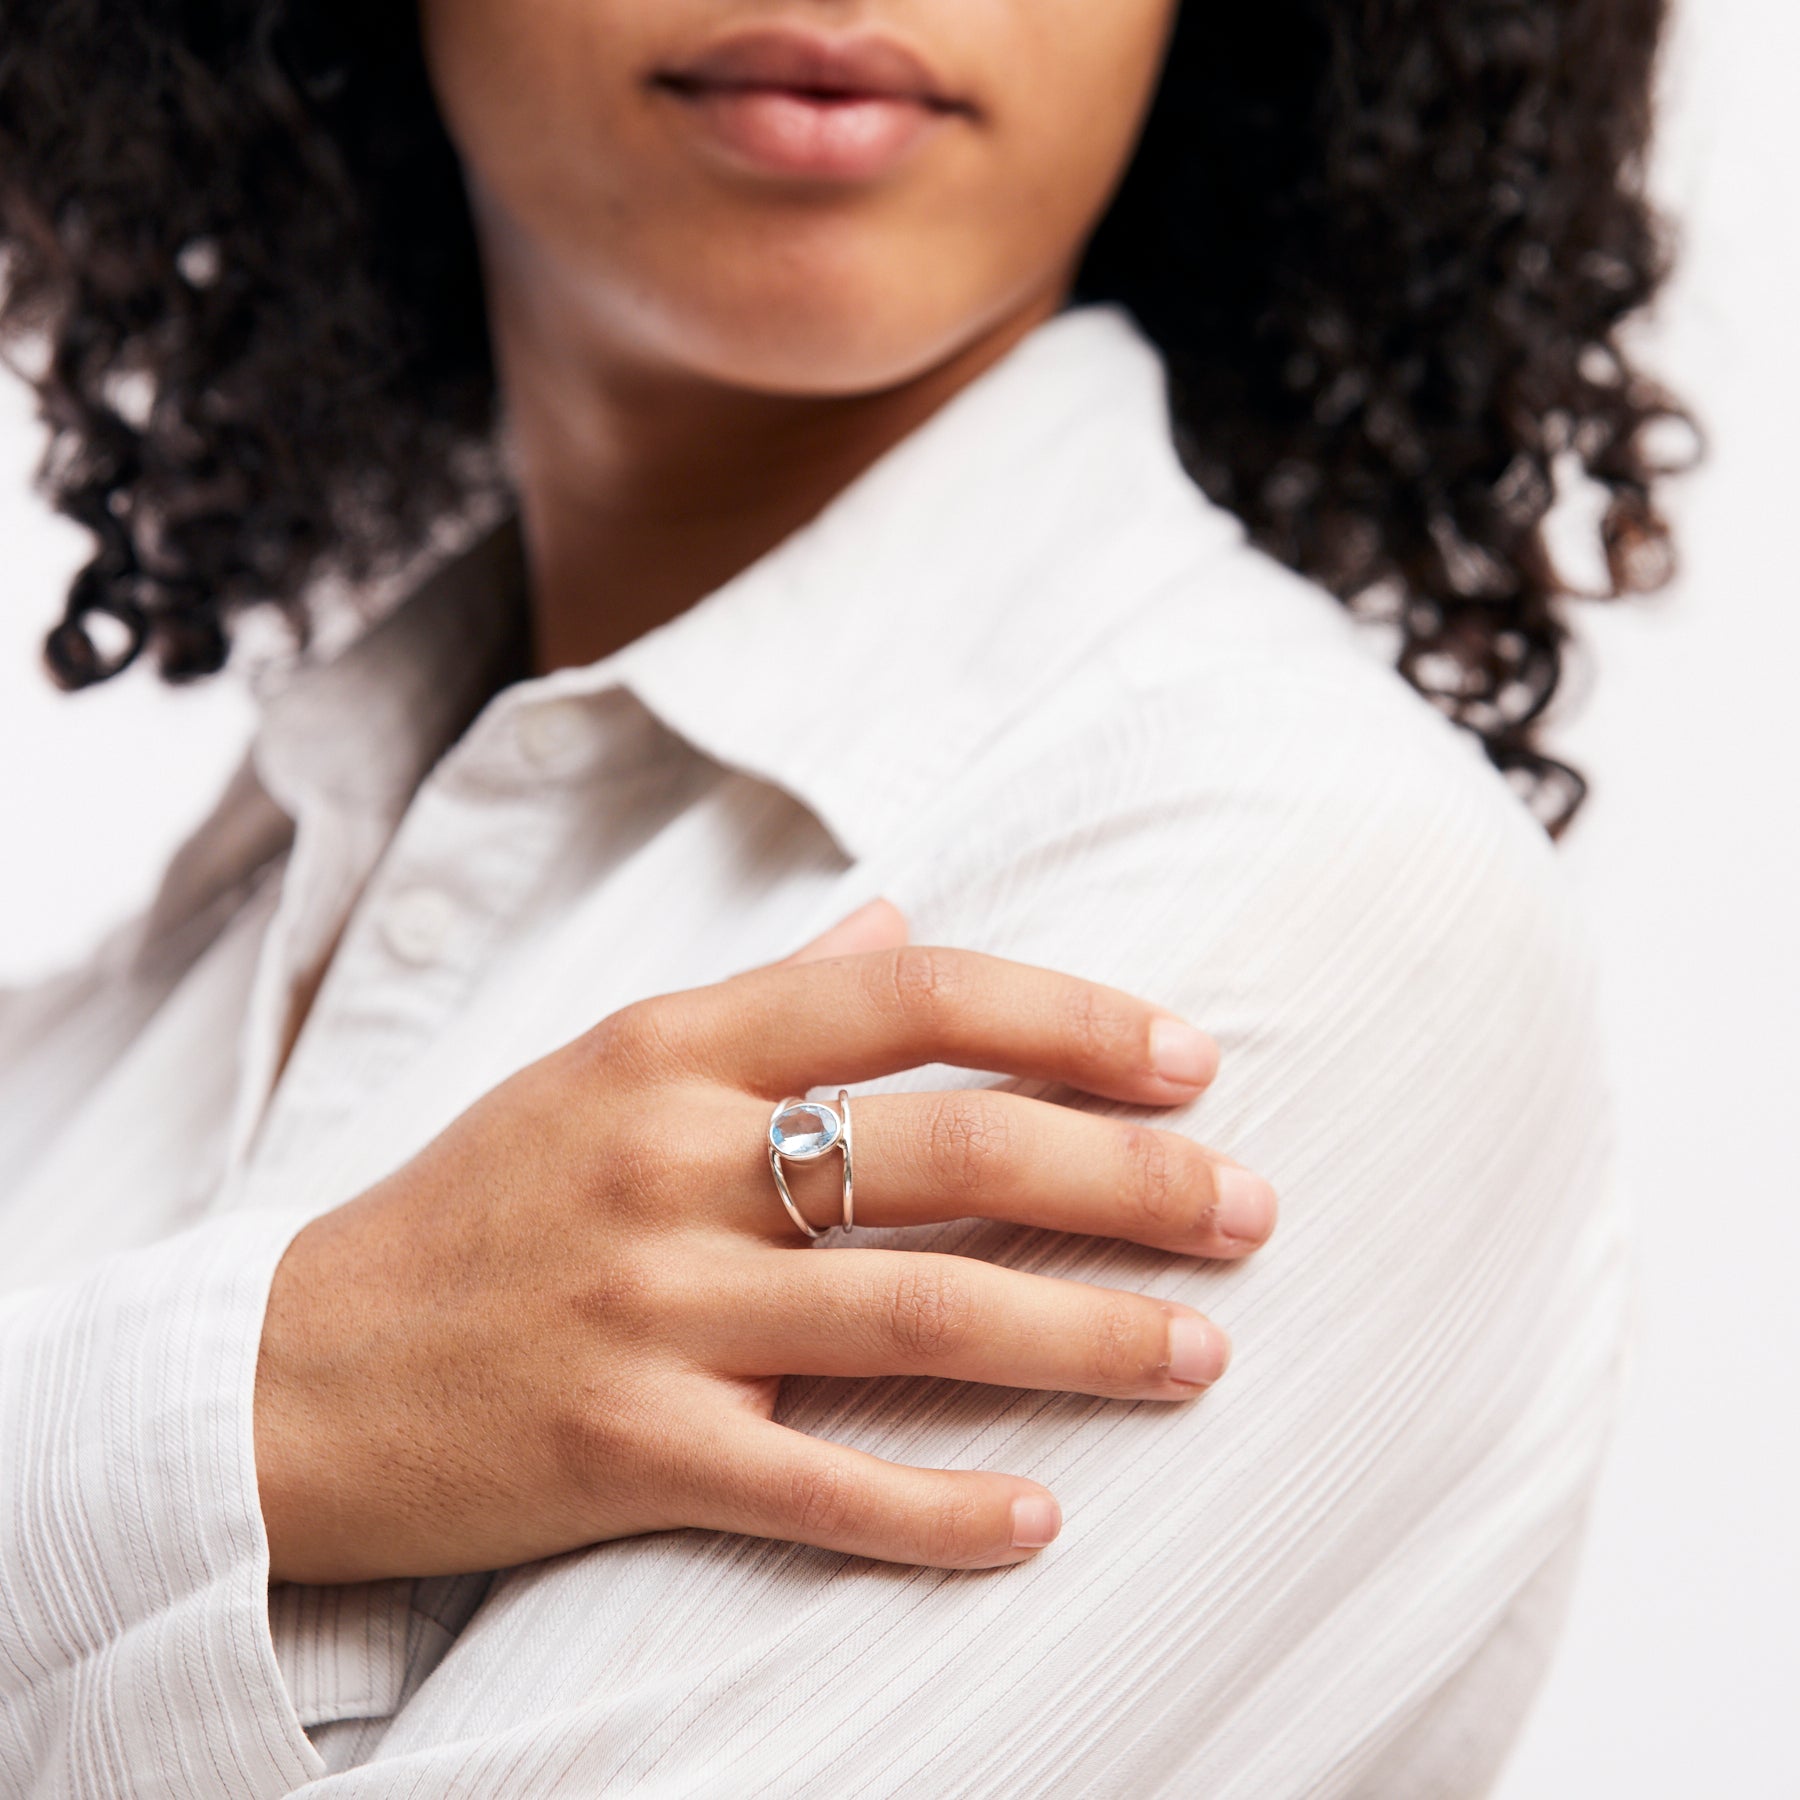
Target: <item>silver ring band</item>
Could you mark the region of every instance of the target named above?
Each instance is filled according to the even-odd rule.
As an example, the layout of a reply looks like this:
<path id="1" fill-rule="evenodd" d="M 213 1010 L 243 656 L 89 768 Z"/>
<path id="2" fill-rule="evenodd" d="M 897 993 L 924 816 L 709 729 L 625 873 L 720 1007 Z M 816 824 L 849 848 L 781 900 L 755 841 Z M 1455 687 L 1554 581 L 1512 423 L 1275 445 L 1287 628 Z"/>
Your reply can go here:
<path id="1" fill-rule="evenodd" d="M 854 1224 L 852 1115 L 848 1090 L 839 1090 L 836 1107 L 794 1095 L 786 1096 L 773 1110 L 768 1130 L 768 1159 L 779 1197 L 792 1222 L 810 1239 L 816 1240 L 832 1229 L 812 1227 L 796 1205 L 786 1180 L 784 1162 L 804 1163 L 817 1161 L 839 1149 L 843 1156 L 842 1193 L 842 1226 L 847 1230 Z"/>

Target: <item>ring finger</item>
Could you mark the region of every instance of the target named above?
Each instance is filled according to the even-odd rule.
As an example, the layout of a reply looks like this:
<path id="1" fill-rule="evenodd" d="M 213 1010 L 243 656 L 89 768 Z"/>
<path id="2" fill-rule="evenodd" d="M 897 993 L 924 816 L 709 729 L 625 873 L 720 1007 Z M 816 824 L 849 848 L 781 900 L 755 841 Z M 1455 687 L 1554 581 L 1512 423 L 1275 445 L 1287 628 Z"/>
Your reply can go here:
<path id="1" fill-rule="evenodd" d="M 1265 1242 L 1275 1224 L 1276 1198 L 1270 1183 L 1177 1133 L 985 1087 L 925 1094 L 870 1095 L 853 1100 L 855 1220 L 863 1225 L 903 1226 L 976 1216 L 1089 1235 L 1120 1238 L 1193 1256 L 1236 1259 Z M 841 1163 L 832 1155 L 816 1166 L 788 1165 L 784 1173 L 800 1207 L 816 1225 L 832 1223 L 840 1211 Z M 771 1193 L 765 1221 L 774 1236 L 794 1234 Z"/>

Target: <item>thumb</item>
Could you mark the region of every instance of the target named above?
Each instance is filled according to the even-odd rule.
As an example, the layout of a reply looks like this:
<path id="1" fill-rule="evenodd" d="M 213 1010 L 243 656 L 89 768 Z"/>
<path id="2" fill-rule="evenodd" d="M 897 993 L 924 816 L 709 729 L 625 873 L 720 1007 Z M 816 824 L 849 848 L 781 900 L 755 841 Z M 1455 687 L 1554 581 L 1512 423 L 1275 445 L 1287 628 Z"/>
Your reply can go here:
<path id="1" fill-rule="evenodd" d="M 898 908 L 884 898 L 877 898 L 866 903 L 797 951 L 773 966 L 792 966 L 839 956 L 858 954 L 899 947 L 907 943 L 909 934 L 908 922 Z"/>

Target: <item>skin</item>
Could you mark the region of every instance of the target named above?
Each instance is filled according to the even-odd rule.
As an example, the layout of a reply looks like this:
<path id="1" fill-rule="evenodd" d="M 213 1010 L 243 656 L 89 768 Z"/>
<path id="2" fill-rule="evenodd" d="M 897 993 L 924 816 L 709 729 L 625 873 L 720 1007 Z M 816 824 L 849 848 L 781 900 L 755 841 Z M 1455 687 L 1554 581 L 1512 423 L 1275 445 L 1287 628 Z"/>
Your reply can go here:
<path id="1" fill-rule="evenodd" d="M 1166 1402 L 1192 1398 L 1225 1371 L 1227 1338 L 1192 1310 L 1131 1293 L 1017 1272 L 960 1256 L 840 1247 L 811 1252 L 776 1202 L 763 1143 L 771 1106 L 785 1093 L 941 1060 L 1059 1081 L 1154 1107 L 1192 1098 L 1218 1062 L 1210 1040 L 1144 1002 L 1072 978 L 955 950 L 902 948 L 835 956 L 828 941 L 792 963 L 632 1007 L 496 1089 L 400 1172 L 303 1231 L 277 1274 L 258 1376 L 258 1470 L 277 1579 L 342 1581 L 502 1567 L 604 1539 L 687 1525 L 780 1537 L 874 1557 L 950 1567 L 1017 1562 L 1054 1536 L 1061 1514 L 1039 1483 L 995 1472 L 907 1469 L 771 1422 L 781 1374 L 915 1374 Z M 1234 1257 L 1253 1249 L 1273 1223 L 1267 1186 L 1175 1134 L 993 1091 L 867 1097 L 854 1103 L 859 1223 L 919 1224 L 971 1214 L 1116 1236 L 1191 1255 Z M 880 902 L 840 928 L 839 943 L 892 941 L 904 925 Z M 796 1193 L 817 1224 L 832 1219 L 834 1162 Z M 1151 1034 L 1159 1019 L 1175 1030 L 1162 1067 Z"/>
<path id="2" fill-rule="evenodd" d="M 940 1062 L 1054 1081 L 1149 1108 L 1187 1103 L 1217 1073 L 1217 1045 L 1149 1002 L 1046 971 L 907 942 L 905 920 L 879 901 L 785 964 L 628 1008 L 494 1090 L 401 1171 L 301 1231 L 275 1276 L 257 1376 L 257 1467 L 275 1577 L 331 1582 L 494 1568 L 641 1531 L 701 1525 L 937 1567 L 1024 1561 L 1055 1536 L 1061 1513 L 1040 1484 L 1001 1472 L 904 1469 L 772 1422 L 782 1376 L 912 1374 L 1179 1403 L 1224 1373 L 1225 1334 L 1188 1308 L 953 1256 L 835 1246 L 814 1255 L 777 1204 L 763 1146 L 770 1107 L 782 1096 Z M 1174 0 L 730 0 L 426 0 L 422 16 L 432 73 L 475 200 L 530 559 L 538 661 L 543 669 L 594 659 L 690 604 L 758 557 L 1060 305 L 1087 236 L 1122 172 L 1153 89 Z M 894 1225 L 979 1215 L 1219 1258 L 1247 1255 L 1274 1227 L 1269 1184 L 1176 1133 L 981 1089 L 856 1101 L 858 1223 Z M 738 25 L 773 23 L 838 37 L 880 29 L 926 61 L 950 106 L 900 159 L 858 179 L 798 177 L 726 155 L 705 116 L 660 81 Z M 835 1207 L 836 1160 L 795 1174 L 798 1200 L 822 1224 Z"/>
<path id="3" fill-rule="evenodd" d="M 589 661 L 698 599 L 772 546 L 1061 303 L 1086 240 L 1129 161 L 1173 22 L 1172 0 L 535 0 L 528 8 L 477 0 L 425 0 L 424 37 L 435 85 L 474 198 L 533 571 L 541 666 Z M 888 179 L 850 184 L 791 182 L 725 166 L 656 76 L 729 30 L 784 24 L 839 36 L 879 30 L 916 51 L 965 109 Z"/>

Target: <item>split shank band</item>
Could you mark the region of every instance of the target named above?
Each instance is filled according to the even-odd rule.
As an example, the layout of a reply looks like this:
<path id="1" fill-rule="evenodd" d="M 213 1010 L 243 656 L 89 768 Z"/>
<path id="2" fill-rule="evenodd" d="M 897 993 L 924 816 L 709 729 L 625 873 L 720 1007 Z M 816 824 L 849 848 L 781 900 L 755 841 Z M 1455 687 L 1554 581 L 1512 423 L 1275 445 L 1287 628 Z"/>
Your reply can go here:
<path id="1" fill-rule="evenodd" d="M 848 1230 L 854 1223 L 852 1122 L 849 1092 L 840 1088 L 835 1106 L 790 1095 L 782 1100 L 772 1113 L 768 1131 L 769 1163 L 781 1201 L 793 1223 L 811 1240 L 824 1236 L 832 1227 L 816 1228 L 801 1213 L 788 1186 L 784 1164 L 817 1162 L 837 1150 L 842 1151 L 842 1226 Z"/>

